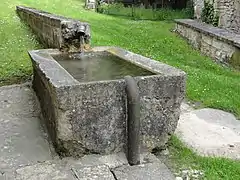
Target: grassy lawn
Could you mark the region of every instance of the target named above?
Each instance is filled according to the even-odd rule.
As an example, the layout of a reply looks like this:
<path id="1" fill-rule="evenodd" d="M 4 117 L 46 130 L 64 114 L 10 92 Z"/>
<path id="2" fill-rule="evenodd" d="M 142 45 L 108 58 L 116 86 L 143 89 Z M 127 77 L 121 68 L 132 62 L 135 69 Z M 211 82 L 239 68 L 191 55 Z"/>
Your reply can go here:
<path id="1" fill-rule="evenodd" d="M 0 61 L 0 85 L 16 82 L 20 80 L 28 78 L 32 72 L 30 60 L 27 54 L 27 50 L 33 49 L 37 49 L 41 47 L 30 32 L 20 21 L 15 14 L 15 5 L 25 5 L 40 8 L 40 9 L 89 22 L 91 26 L 92 36 L 92 46 L 103 45 L 115 45 L 182 69 L 188 74 L 187 87 L 187 96 L 190 100 L 201 102 L 205 106 L 222 109 L 234 113 L 240 118 L 240 72 L 230 70 L 222 67 L 214 63 L 207 57 L 200 55 L 200 53 L 194 50 L 182 39 L 169 30 L 175 26 L 172 22 L 156 21 L 135 21 L 121 17 L 114 17 L 102 14 L 86 11 L 82 9 L 82 2 L 79 0 L 43 0 L 39 1 L 27 0 L 3 0 L 0 4 L 0 52 L 1 56 Z M 240 179 L 240 163 L 225 159 L 207 158 L 203 158 L 196 155 L 191 151 L 186 149 L 175 137 L 169 142 L 173 144 L 170 148 L 173 160 L 179 167 L 187 165 L 192 166 L 196 166 L 202 169 L 206 172 L 207 179 Z"/>
<path id="2" fill-rule="evenodd" d="M 124 5 L 120 3 L 117 3 L 113 4 L 109 4 L 111 5 L 105 4 L 107 5 L 100 5 L 98 8 L 100 13 L 114 15 L 132 17 L 134 17 L 134 19 L 149 20 L 171 20 L 177 18 L 181 19 L 182 18 L 191 17 L 192 11 L 191 13 L 190 9 L 176 10 L 170 10 L 166 8 L 163 8 L 156 10 L 141 8 L 134 7 L 136 8 L 128 7 L 124 7 Z"/>
<path id="3" fill-rule="evenodd" d="M 217 158 L 205 157 L 199 156 L 190 150 L 191 149 L 186 148 L 184 144 L 174 136 L 173 135 L 169 143 L 169 158 L 166 163 L 169 166 L 177 172 L 181 169 L 188 169 L 190 168 L 198 170 L 202 170 L 204 171 L 204 175 L 203 179 L 210 180 L 235 180 L 240 179 L 240 162 L 238 161 L 231 160 L 224 158 Z"/>
<path id="4" fill-rule="evenodd" d="M 31 65 L 26 50 L 40 47 L 33 36 L 29 33 L 27 29 L 19 20 L 15 14 L 14 9 L 16 4 L 21 3 L 17 1 L 12 1 L 8 0 L 4 1 L 0 3 L 0 61 L 0 84 L 7 84 L 15 82 L 24 79 L 28 78 L 31 73 Z"/>

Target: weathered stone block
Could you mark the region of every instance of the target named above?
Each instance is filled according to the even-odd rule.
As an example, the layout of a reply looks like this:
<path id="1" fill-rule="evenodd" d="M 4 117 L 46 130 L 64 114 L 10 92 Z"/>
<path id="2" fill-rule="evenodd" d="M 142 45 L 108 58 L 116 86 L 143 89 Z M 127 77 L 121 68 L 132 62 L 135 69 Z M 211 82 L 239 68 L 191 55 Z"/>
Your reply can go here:
<path id="1" fill-rule="evenodd" d="M 204 42 L 202 42 L 201 45 L 200 51 L 204 54 L 210 56 L 212 55 L 212 48 L 211 50 L 212 46 Z"/>
<path id="2" fill-rule="evenodd" d="M 48 162 L 39 163 L 34 165 L 28 166 L 23 167 L 16 170 L 15 177 L 10 179 L 21 180 L 30 180 L 28 179 L 35 180 L 45 179 L 51 180 L 49 179 L 64 180 L 77 180 L 79 179 L 84 180 L 88 179 L 107 180 L 114 180 L 114 179 L 113 175 L 108 167 L 109 166 L 103 165 L 89 166 L 71 167 L 71 168 L 63 164 L 62 162 L 58 161 L 46 161 Z"/>
<path id="3" fill-rule="evenodd" d="M 96 1 L 94 0 L 85 0 L 85 8 L 88 9 L 95 9 L 96 7 Z"/>
<path id="4" fill-rule="evenodd" d="M 213 38 L 210 36 L 204 35 L 203 33 L 202 37 L 202 41 L 206 43 L 207 44 L 212 45 Z"/>
<path id="5" fill-rule="evenodd" d="M 217 49 L 222 49 L 224 45 L 223 44 L 225 43 L 216 39 L 215 38 L 212 42 L 212 46 L 216 48 Z"/>
<path id="6" fill-rule="evenodd" d="M 236 68 L 240 70 L 240 50 L 238 49 L 236 49 L 234 53 L 232 55 L 230 59 L 230 62 L 229 62 L 231 66 Z"/>
<path id="7" fill-rule="evenodd" d="M 115 152 L 124 151 L 126 142 L 126 100 L 125 83 L 124 79 L 104 81 L 84 82 L 79 82 L 75 79 L 53 59 L 52 55 L 61 53 L 57 50 L 40 50 L 29 52 L 32 59 L 34 74 L 33 86 L 39 99 L 49 132 L 53 140 L 55 146 L 59 153 L 66 155 L 81 156 L 88 153 L 107 154 Z M 140 93 L 140 102 L 141 110 L 140 114 L 141 128 L 141 141 L 142 147 L 150 150 L 163 147 L 167 142 L 170 136 L 175 131 L 180 113 L 180 105 L 184 97 L 185 91 L 185 73 L 172 67 L 122 49 L 113 47 L 97 47 L 92 49 L 92 53 L 101 52 L 106 52 L 119 57 L 123 61 L 134 64 L 157 75 L 142 76 L 134 77 L 137 82 Z"/>
<path id="8" fill-rule="evenodd" d="M 190 29 L 191 28 L 187 28 L 189 29 L 188 33 L 189 31 L 189 37 L 188 35 L 190 43 L 192 44 L 194 48 L 199 49 L 201 45 L 201 40 L 202 36 L 201 33 L 198 32 Z"/>
<path id="9" fill-rule="evenodd" d="M 122 166 L 113 170 L 113 172 L 115 176 L 119 180 L 143 180 L 147 179 L 156 180 L 175 180 L 175 178 L 169 170 L 165 165 L 159 162 L 155 162 L 155 163 L 142 164 L 137 166 Z"/>

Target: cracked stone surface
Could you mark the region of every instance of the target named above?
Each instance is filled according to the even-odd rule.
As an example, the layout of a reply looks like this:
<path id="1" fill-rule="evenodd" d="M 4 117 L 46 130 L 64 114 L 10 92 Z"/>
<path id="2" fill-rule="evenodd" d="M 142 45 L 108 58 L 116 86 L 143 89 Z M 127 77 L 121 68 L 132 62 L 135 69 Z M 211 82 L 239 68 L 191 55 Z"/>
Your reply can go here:
<path id="1" fill-rule="evenodd" d="M 134 167 L 129 166 L 125 154 L 121 153 L 102 156 L 94 154 L 85 156 L 80 159 L 68 158 L 59 159 L 48 141 L 48 137 L 40 123 L 40 113 L 38 103 L 30 84 L 24 84 L 22 85 L 0 87 L 0 180 L 50 180 L 54 179 L 59 180 L 86 180 L 90 179 L 103 180 L 110 180 L 121 179 L 124 174 L 118 173 L 114 174 L 112 170 L 117 168 L 116 173 L 121 167 L 128 169 L 128 175 L 140 172 L 144 176 L 138 176 L 138 180 L 152 179 L 159 175 L 168 173 L 169 177 L 173 176 L 166 166 L 159 161 L 152 153 L 145 153 L 141 155 L 141 161 L 143 165 Z"/>
<path id="2" fill-rule="evenodd" d="M 48 180 L 52 180 L 50 179 L 59 180 L 86 180 L 90 179 L 105 180 L 103 179 L 110 180 L 114 180 L 114 177 L 110 170 L 108 166 L 104 165 L 91 166 L 74 168 L 74 167 L 70 168 L 67 166 L 63 166 L 65 165 L 60 162 L 44 162 L 46 163 L 41 163 L 31 166 L 27 166 L 23 168 L 18 169 L 16 172 L 16 180 L 43 180 L 41 179 Z"/>
<path id="3" fill-rule="evenodd" d="M 197 152 L 201 155 L 212 156 L 225 157 L 235 159 L 240 159 L 240 121 L 236 119 L 236 117 L 230 113 L 215 109 L 208 108 L 200 109 L 195 110 L 186 104 L 182 104 L 181 110 L 182 112 L 179 119 L 178 126 L 175 133 L 180 139 Z"/>
<path id="4" fill-rule="evenodd" d="M 115 175 L 117 180 L 141 180 L 139 179 L 146 180 L 174 180 L 175 178 L 171 173 L 167 167 L 163 164 L 159 162 L 154 162 L 156 163 L 151 163 L 143 164 L 136 166 L 122 166 L 113 170 L 113 172 Z"/>
<path id="5" fill-rule="evenodd" d="M 80 159 L 66 158 L 61 160 L 57 157 L 48 141 L 48 137 L 40 123 L 39 115 L 40 113 L 37 101 L 29 84 L 23 84 L 23 85 L 0 87 L 0 176 L 0 180 L 10 180 L 14 179 L 18 180 L 57 179 L 74 179 L 88 179 L 92 178 L 99 179 L 115 179 L 119 180 L 128 179 L 167 179 L 174 179 L 174 177 L 167 167 L 152 154 L 146 153 L 141 155 L 141 165 L 137 166 L 129 166 L 125 154 L 121 153 L 103 156 L 99 155 L 87 155 Z M 231 114 L 223 111 L 207 108 L 195 110 L 186 104 L 182 104 L 180 119 L 176 133 L 186 144 L 194 149 L 202 155 L 210 155 L 227 157 L 239 159 L 240 149 L 240 122 Z"/>
<path id="6" fill-rule="evenodd" d="M 0 170 L 3 174 L 12 170 L 28 164 L 34 164 L 42 161 L 49 160 L 53 159 L 53 155 L 47 139 L 47 136 L 40 124 L 39 119 L 39 110 L 38 103 L 36 103 L 34 95 L 29 85 L 21 85 L 19 86 L 14 86 L 0 87 Z"/>
<path id="7" fill-rule="evenodd" d="M 109 154 L 123 151 L 126 143 L 126 104 L 125 81 L 121 78 L 115 81 L 108 80 L 91 82 L 79 82 L 75 79 L 61 66 L 57 62 L 53 60 L 54 56 L 59 55 L 63 56 L 61 52 L 56 53 L 52 53 L 53 50 L 46 49 L 44 50 L 35 50 L 30 52 L 34 70 L 33 87 L 37 95 L 40 102 L 42 111 L 50 134 L 58 152 L 63 156 L 69 156 L 82 157 L 85 153 L 104 154 Z M 144 69 L 149 70 L 157 74 L 152 76 L 138 76 L 134 78 L 138 84 L 141 108 L 140 115 L 141 126 L 140 130 L 141 142 L 141 146 L 149 151 L 155 148 L 161 148 L 165 146 L 171 134 L 175 131 L 180 113 L 180 106 L 185 94 L 185 85 L 186 75 L 183 71 L 162 63 L 153 60 L 117 47 L 107 47 L 103 52 L 96 47 L 91 53 L 102 53 L 107 52 L 117 57 L 124 59 L 128 63 L 137 64 Z"/>
<path id="8" fill-rule="evenodd" d="M 110 168 L 115 168 L 124 165 L 128 164 L 128 162 L 124 153 L 120 152 L 121 153 L 107 155 L 101 156 L 103 155 L 98 155 L 94 154 L 88 155 L 83 156 L 80 160 L 76 161 L 76 159 L 72 158 L 64 158 L 62 161 L 66 162 L 69 166 L 74 167 L 91 166 L 106 165 Z"/>

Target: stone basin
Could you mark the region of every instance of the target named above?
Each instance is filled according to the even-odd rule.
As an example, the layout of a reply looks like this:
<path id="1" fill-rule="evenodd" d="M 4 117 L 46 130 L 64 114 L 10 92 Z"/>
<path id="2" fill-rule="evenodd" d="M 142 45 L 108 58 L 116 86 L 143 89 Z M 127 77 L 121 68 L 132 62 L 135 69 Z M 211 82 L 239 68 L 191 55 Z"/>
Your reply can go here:
<path id="1" fill-rule="evenodd" d="M 40 102 L 43 116 L 53 143 L 58 153 L 64 156 L 81 156 L 92 153 L 97 154 L 107 154 L 125 151 L 126 147 L 126 121 L 127 117 L 126 100 L 126 83 L 123 76 L 129 75 L 133 76 L 138 85 L 140 97 L 140 119 L 141 127 L 140 129 L 141 149 L 150 151 L 157 148 L 162 148 L 167 142 L 171 134 L 175 131 L 178 121 L 180 113 L 180 106 L 185 94 L 185 82 L 186 76 L 184 72 L 173 67 L 117 47 L 94 47 L 90 52 L 67 54 L 55 49 L 48 49 L 28 51 L 32 60 L 34 76 L 33 81 L 33 87 Z"/>

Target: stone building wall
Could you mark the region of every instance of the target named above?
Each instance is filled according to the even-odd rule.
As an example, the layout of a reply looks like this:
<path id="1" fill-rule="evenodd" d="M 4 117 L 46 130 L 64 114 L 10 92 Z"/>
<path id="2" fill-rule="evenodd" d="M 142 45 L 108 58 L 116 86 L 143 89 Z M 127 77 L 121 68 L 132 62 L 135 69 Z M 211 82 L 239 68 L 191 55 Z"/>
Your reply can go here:
<path id="1" fill-rule="evenodd" d="M 240 0 L 235 0 L 234 7 L 234 15 L 231 26 L 231 29 L 236 32 L 240 33 Z"/>
<path id="2" fill-rule="evenodd" d="M 200 19 L 201 17 L 201 13 L 204 6 L 204 0 L 193 0 L 194 10 L 194 15 L 196 19 Z"/>
<path id="3" fill-rule="evenodd" d="M 213 5 L 216 12 L 219 16 L 219 27 L 220 27 L 233 31 L 237 33 L 240 33 L 240 0 L 209 0 Z M 194 10 L 195 18 L 200 19 L 202 10 L 204 7 L 204 0 L 193 0 L 194 4 Z"/>

